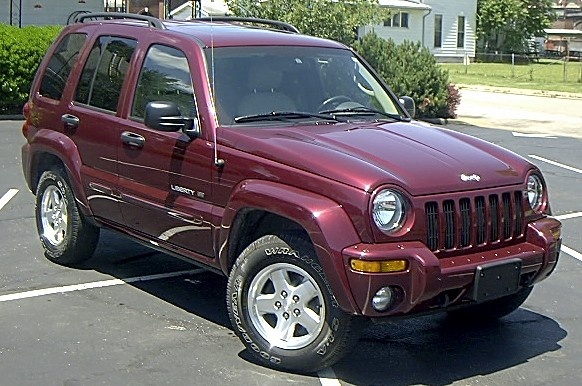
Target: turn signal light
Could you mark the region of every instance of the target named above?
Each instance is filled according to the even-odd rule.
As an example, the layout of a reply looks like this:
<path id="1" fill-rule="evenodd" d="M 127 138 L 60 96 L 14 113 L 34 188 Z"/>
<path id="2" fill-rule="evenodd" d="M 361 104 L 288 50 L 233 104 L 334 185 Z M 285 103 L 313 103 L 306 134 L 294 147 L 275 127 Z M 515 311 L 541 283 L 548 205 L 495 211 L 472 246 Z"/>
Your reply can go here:
<path id="1" fill-rule="evenodd" d="M 372 273 L 387 273 L 400 272 L 404 271 L 408 269 L 408 264 L 407 260 L 400 260 L 378 261 L 370 261 L 366 260 L 352 259 L 350 263 L 352 269 L 359 272 Z"/>

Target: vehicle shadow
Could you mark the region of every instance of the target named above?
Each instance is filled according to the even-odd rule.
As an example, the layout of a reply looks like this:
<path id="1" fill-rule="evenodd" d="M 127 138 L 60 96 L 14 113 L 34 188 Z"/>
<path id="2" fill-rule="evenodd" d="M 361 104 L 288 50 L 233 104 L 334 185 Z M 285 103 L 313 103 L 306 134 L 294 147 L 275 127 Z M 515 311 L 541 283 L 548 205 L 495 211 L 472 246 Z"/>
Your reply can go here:
<path id="1" fill-rule="evenodd" d="M 535 357 L 562 348 L 558 343 L 568 335 L 555 320 L 523 308 L 521 308 L 501 320 L 485 325 L 476 326 L 452 321 L 444 314 L 439 314 L 375 325 L 365 330 L 358 344 L 351 353 L 334 367 L 337 378 L 351 384 L 364 385 L 447 385 L 463 379 L 495 373 L 526 362 Z"/>
<path id="2" fill-rule="evenodd" d="M 227 313 L 225 295 L 227 278 L 212 272 L 204 270 L 192 264 L 141 245 L 123 236 L 107 230 L 102 230 L 98 246 L 92 258 L 74 268 L 94 270 L 122 280 L 131 279 L 127 283 L 164 301 L 211 322 L 230 329 L 231 325 Z M 185 272 L 184 274 L 156 279 L 147 278 L 148 276 L 177 272 Z M 134 280 L 144 276 L 146 280 Z"/>
<path id="3" fill-rule="evenodd" d="M 333 367 L 338 379 L 349 384 L 360 385 L 446 385 L 461 380 L 481 375 L 488 375 L 524 363 L 537 356 L 561 349 L 559 342 L 568 335 L 555 320 L 523 308 L 521 308 L 508 316 L 492 324 L 477 326 L 453 322 L 444 313 L 377 324 L 370 324 L 363 332 L 359 342 L 351 353 Z M 222 327 L 232 329 L 227 313 L 225 301 L 226 278 L 208 271 L 198 270 L 196 266 L 173 257 L 152 250 L 111 232 L 104 231 L 94 257 L 78 268 L 95 270 L 120 279 L 124 279 L 175 272 L 197 270 L 193 273 L 155 280 L 130 281 L 129 284 L 170 304 Z M 257 364 L 249 353 L 244 350 L 239 353 L 240 359 Z"/>

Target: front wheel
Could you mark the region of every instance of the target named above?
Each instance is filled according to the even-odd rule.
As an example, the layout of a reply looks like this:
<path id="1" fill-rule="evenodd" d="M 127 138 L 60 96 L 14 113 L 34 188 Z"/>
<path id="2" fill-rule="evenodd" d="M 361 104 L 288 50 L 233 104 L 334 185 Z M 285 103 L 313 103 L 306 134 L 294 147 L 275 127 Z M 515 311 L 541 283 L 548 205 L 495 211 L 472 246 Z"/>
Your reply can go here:
<path id="1" fill-rule="evenodd" d="M 359 331 L 358 320 L 342 311 L 337 303 L 310 243 L 297 236 L 280 236 L 268 235 L 258 239 L 242 252 L 230 274 L 227 289 L 227 304 L 229 315 L 235 331 L 250 352 L 260 363 L 273 367 L 302 372 L 313 372 L 331 365 L 348 352 L 358 339 Z"/>
<path id="2" fill-rule="evenodd" d="M 35 211 L 38 233 L 47 258 L 56 263 L 66 265 L 78 263 L 91 257 L 97 245 L 100 230 L 86 221 L 78 210 L 74 195 L 66 177 L 65 172 L 60 169 L 44 171 L 40 179 L 36 193 L 36 206 Z"/>

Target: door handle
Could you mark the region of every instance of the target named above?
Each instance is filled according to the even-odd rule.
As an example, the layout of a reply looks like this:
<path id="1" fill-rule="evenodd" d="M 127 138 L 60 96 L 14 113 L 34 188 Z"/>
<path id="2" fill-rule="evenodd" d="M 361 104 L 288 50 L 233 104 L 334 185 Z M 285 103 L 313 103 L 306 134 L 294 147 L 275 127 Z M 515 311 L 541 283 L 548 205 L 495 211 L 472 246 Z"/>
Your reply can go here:
<path id="1" fill-rule="evenodd" d="M 65 114 L 61 116 L 61 121 L 65 126 L 65 127 L 74 129 L 78 128 L 79 124 L 80 121 L 78 117 L 70 114 Z"/>
<path id="2" fill-rule="evenodd" d="M 121 141 L 125 144 L 131 146 L 140 148 L 144 146 L 145 144 L 145 139 L 143 136 L 127 131 L 126 131 L 121 134 Z"/>

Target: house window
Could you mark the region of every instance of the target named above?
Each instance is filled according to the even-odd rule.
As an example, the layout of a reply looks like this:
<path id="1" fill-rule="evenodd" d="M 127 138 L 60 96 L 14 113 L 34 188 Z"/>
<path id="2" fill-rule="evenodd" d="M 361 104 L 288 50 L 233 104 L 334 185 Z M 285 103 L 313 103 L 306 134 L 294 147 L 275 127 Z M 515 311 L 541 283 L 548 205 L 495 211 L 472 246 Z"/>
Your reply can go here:
<path id="1" fill-rule="evenodd" d="M 465 45 L 465 17 L 463 16 L 459 16 L 458 18 L 457 33 L 457 48 L 463 48 Z"/>
<path id="2" fill-rule="evenodd" d="M 409 26 L 409 14 L 406 12 L 398 12 L 393 14 L 392 18 L 390 19 L 385 20 L 383 24 L 386 27 L 397 27 L 408 28 Z"/>
<path id="3" fill-rule="evenodd" d="M 438 48 L 442 47 L 442 39 L 443 19 L 443 15 L 435 15 L 434 37 L 434 48 Z"/>

